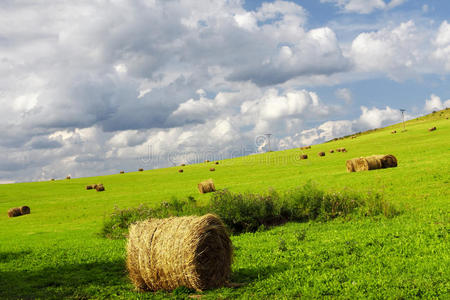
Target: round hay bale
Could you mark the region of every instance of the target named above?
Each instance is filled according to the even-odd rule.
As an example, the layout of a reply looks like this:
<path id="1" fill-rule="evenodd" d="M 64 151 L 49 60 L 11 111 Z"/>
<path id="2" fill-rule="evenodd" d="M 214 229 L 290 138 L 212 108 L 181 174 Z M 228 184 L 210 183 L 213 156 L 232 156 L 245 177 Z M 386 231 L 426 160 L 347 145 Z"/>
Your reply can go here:
<path id="1" fill-rule="evenodd" d="M 318 155 L 321 156 L 325 156 L 325 152 L 319 152 Z"/>
<path id="2" fill-rule="evenodd" d="M 428 131 L 431 131 L 429 132 L 434 131 L 436 130 L 436 127 L 431 127 L 433 128 L 429 128 Z"/>
<path id="3" fill-rule="evenodd" d="M 30 207 L 26 206 L 21 206 L 20 209 L 21 214 L 23 215 L 30 214 Z"/>
<path id="4" fill-rule="evenodd" d="M 67 176 L 66 179 L 69 179 L 67 180 L 71 179 L 71 176 Z"/>
<path id="5" fill-rule="evenodd" d="M 121 172 L 120 170 L 120 174 L 122 174 L 126 173 L 122 170 Z"/>
<path id="6" fill-rule="evenodd" d="M 381 155 L 380 159 L 382 164 L 382 168 L 386 168 L 397 167 L 397 160 L 395 156 L 390 154 L 386 155 Z"/>
<path id="7" fill-rule="evenodd" d="M 390 132 L 393 134 L 397 133 L 395 129 L 394 131 Z"/>
<path id="8" fill-rule="evenodd" d="M 337 148 L 339 149 L 336 149 L 336 152 L 341 152 L 341 148 Z"/>
<path id="9" fill-rule="evenodd" d="M 219 163 L 220 162 L 216 161 L 215 164 L 218 165 Z"/>
<path id="10" fill-rule="evenodd" d="M 183 173 L 184 172 L 183 169 L 179 169 L 178 171 L 179 173 Z"/>
<path id="11" fill-rule="evenodd" d="M 8 217 L 13 217 L 22 216 L 21 211 L 19 207 L 14 207 L 16 208 L 12 208 L 8 210 Z"/>
<path id="12" fill-rule="evenodd" d="M 331 153 L 334 153 L 334 150 L 332 149 L 328 151 Z"/>
<path id="13" fill-rule="evenodd" d="M 303 153 L 300 157 L 300 159 L 304 160 L 302 159 L 308 159 L 308 155 L 304 154 Z"/>
<path id="14" fill-rule="evenodd" d="M 214 183 L 212 179 L 208 179 L 208 180 L 203 181 L 198 184 L 198 188 L 199 192 L 203 194 L 203 193 L 207 193 L 216 191 Z"/>
<path id="15" fill-rule="evenodd" d="M 143 168 L 139 168 L 139 169 L 137 170 L 141 172 L 145 170 Z"/>
<path id="16" fill-rule="evenodd" d="M 341 148 L 341 152 L 347 152 L 346 148 Z"/>
<path id="17" fill-rule="evenodd" d="M 86 188 L 86 190 L 90 190 L 94 188 L 93 185 L 87 185 Z"/>
<path id="18" fill-rule="evenodd" d="M 212 171 L 215 171 L 215 168 L 211 168 L 208 170 Z"/>
<path id="19" fill-rule="evenodd" d="M 179 166 L 185 166 L 185 164 L 183 163 Z"/>
<path id="20" fill-rule="evenodd" d="M 53 179 L 52 177 L 51 181 L 55 181 L 54 177 Z"/>
<path id="21" fill-rule="evenodd" d="M 368 157 L 363 157 L 356 160 L 356 171 L 363 171 L 368 170 L 381 169 L 382 167 L 381 159 L 379 157 L 375 156 L 370 156 Z"/>
<path id="22" fill-rule="evenodd" d="M 95 188 L 97 192 L 104 191 L 105 191 L 105 189 L 103 185 L 104 184 L 100 184 L 96 185 L 96 188 Z"/>
<path id="23" fill-rule="evenodd" d="M 203 161 L 206 163 L 211 162 L 208 160 Z"/>
<path id="24" fill-rule="evenodd" d="M 148 290 L 152 291 L 163 290 L 170 291 L 182 286 L 200 291 L 220 287 L 226 284 L 231 274 L 232 252 L 232 243 L 221 220 L 216 215 L 208 214 L 204 216 L 175 217 L 164 219 L 150 219 L 131 225 L 127 245 L 127 267 L 130 279 L 137 289 L 143 291 Z"/>
<path id="25" fill-rule="evenodd" d="M 346 163 L 347 172 L 355 172 L 356 170 L 356 161 L 360 158 L 352 158 L 354 159 L 347 160 Z"/>

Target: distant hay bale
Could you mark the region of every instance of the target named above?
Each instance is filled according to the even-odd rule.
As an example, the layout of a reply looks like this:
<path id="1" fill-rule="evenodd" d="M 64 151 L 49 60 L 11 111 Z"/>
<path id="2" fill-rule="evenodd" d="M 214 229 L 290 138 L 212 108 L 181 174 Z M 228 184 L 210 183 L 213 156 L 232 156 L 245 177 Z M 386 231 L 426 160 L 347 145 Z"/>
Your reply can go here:
<path id="1" fill-rule="evenodd" d="M 183 173 L 184 172 L 183 169 L 179 169 L 178 171 L 179 173 Z"/>
<path id="2" fill-rule="evenodd" d="M 210 171 L 215 171 L 215 168 L 210 168 Z"/>
<path id="3" fill-rule="evenodd" d="M 52 177 L 51 181 L 55 181 L 54 177 L 53 179 Z"/>
<path id="4" fill-rule="evenodd" d="M 436 130 L 436 127 L 431 127 L 433 128 L 429 128 L 428 131 L 431 131 L 429 132 L 434 131 Z"/>
<path id="5" fill-rule="evenodd" d="M 397 133 L 396 130 L 394 130 L 390 133 L 394 134 Z"/>
<path id="6" fill-rule="evenodd" d="M 208 214 L 203 216 L 173 217 L 165 219 L 150 219 L 136 223 L 130 226 L 127 248 L 127 269 L 129 273 L 129 277 L 137 289 L 141 291 L 152 291 L 163 290 L 170 291 L 182 286 L 200 291 L 224 286 L 230 278 L 232 258 L 232 244 L 225 227 L 221 220 L 216 215 Z"/>
<path id="7" fill-rule="evenodd" d="M 185 164 L 183 163 L 179 166 L 185 166 Z"/>
<path id="8" fill-rule="evenodd" d="M 71 176 L 67 176 L 66 179 L 71 179 Z"/>
<path id="9" fill-rule="evenodd" d="M 308 159 L 308 155 L 304 154 L 303 153 L 300 157 L 300 159 L 304 160 L 302 159 Z"/>
<path id="10" fill-rule="evenodd" d="M 347 152 L 346 148 L 341 148 L 341 152 Z"/>
<path id="11" fill-rule="evenodd" d="M 203 194 L 203 193 L 207 193 L 216 191 L 214 183 L 212 179 L 208 179 L 208 180 L 203 181 L 198 184 L 198 188 L 199 192 Z"/>
<path id="12" fill-rule="evenodd" d="M 21 206 L 20 209 L 21 214 L 23 215 L 30 214 L 30 207 L 26 206 Z"/>
<path id="13" fill-rule="evenodd" d="M 397 167 L 397 160 L 395 156 L 389 154 L 387 155 L 375 155 L 366 157 L 356 158 L 347 161 L 346 164 L 347 170 L 348 172 L 372 170 L 386 168 Z"/>
<path id="14" fill-rule="evenodd" d="M 336 152 L 341 152 L 341 148 L 337 148 L 339 149 L 336 149 Z"/>
<path id="15" fill-rule="evenodd" d="M 89 190 L 94 189 L 93 185 L 87 185 L 86 188 L 86 190 Z"/>
<path id="16" fill-rule="evenodd" d="M 145 170 L 143 168 L 139 168 L 139 169 L 137 170 L 141 172 Z"/>
<path id="17" fill-rule="evenodd" d="M 219 163 L 220 162 L 216 161 L 215 164 L 218 165 Z"/>
<path id="18" fill-rule="evenodd" d="M 126 173 L 122 170 L 121 172 L 120 170 L 120 174 L 122 174 Z"/>
<path id="19" fill-rule="evenodd" d="M 12 208 L 8 210 L 8 215 L 9 217 L 13 217 L 22 216 L 21 211 L 19 207 L 14 207 L 16 208 Z"/>
<path id="20" fill-rule="evenodd" d="M 206 163 L 211 162 L 208 160 L 203 161 Z"/>
<path id="21" fill-rule="evenodd" d="M 97 184 L 95 188 L 97 192 L 104 191 L 105 191 L 105 189 L 103 185 L 104 184 Z"/>
<path id="22" fill-rule="evenodd" d="M 328 152 L 333 153 L 334 153 L 334 150 L 332 149 Z"/>
<path id="23" fill-rule="evenodd" d="M 318 155 L 321 156 L 325 156 L 325 152 L 318 152 Z"/>
<path id="24" fill-rule="evenodd" d="M 304 150 L 311 149 L 311 146 L 303 146 L 305 147 L 301 147 L 300 150 Z"/>

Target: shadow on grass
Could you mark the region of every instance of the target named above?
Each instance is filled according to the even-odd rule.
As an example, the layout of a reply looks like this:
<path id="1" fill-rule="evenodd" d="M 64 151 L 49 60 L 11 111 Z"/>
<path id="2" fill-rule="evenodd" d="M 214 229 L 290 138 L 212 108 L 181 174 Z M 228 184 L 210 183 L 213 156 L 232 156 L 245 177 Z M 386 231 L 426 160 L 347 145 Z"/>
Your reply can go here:
<path id="1" fill-rule="evenodd" d="M 7 263 L 13 260 L 16 260 L 21 258 L 31 253 L 31 251 L 27 250 L 28 251 L 10 252 L 0 252 L 0 263 Z"/>
<path id="2" fill-rule="evenodd" d="M 64 265 L 60 267 L 48 268 L 36 271 L 19 270 L 17 271 L 0 271 L 0 299 L 12 299 L 23 298 L 28 299 L 43 298 L 47 299 L 75 298 L 79 299 L 97 297 L 102 295 L 106 297 L 110 297 L 119 295 L 123 292 L 129 291 L 132 288 L 128 281 L 124 263 L 121 259 L 120 261 L 104 262 L 100 262 L 81 264 Z"/>
<path id="3" fill-rule="evenodd" d="M 285 271 L 289 268 L 289 264 L 280 264 L 275 267 L 271 266 L 244 268 L 239 269 L 232 272 L 231 281 L 234 283 L 246 285 L 256 280 L 260 280 L 265 279 L 275 274 L 280 273 Z"/>

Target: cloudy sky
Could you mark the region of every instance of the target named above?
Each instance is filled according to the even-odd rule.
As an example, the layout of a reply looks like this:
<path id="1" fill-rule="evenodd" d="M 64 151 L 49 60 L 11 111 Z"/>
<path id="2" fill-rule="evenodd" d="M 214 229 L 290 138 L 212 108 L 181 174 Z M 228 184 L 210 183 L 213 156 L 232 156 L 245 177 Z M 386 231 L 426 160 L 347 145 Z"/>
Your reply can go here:
<path id="1" fill-rule="evenodd" d="M 400 108 L 405 108 L 409 118 L 450 106 L 450 2 L 438 0 L 301 0 L 291 1 L 221 0 L 91 0 L 69 1 L 37 0 L 1 0 L 0 9 L 0 182 L 47 180 L 51 178 L 90 176 L 115 173 L 120 170 L 133 171 L 139 167 L 150 168 L 170 166 L 178 163 L 217 159 L 264 151 L 268 148 L 261 134 L 272 133 L 272 149 L 284 149 L 322 142 L 342 135 L 391 124 L 401 120 Z"/>

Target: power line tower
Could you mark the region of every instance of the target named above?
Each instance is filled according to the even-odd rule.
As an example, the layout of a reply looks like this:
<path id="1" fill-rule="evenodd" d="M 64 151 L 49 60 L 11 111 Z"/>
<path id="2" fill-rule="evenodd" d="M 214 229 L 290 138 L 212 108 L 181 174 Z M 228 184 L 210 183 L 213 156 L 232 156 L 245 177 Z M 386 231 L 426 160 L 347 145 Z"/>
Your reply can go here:
<path id="1" fill-rule="evenodd" d="M 405 132 L 405 125 L 404 116 L 404 112 L 407 110 L 403 109 L 400 109 L 400 110 L 402 114 L 403 129 Z"/>
<path id="2" fill-rule="evenodd" d="M 268 133 L 263 134 L 267 137 L 268 145 L 268 152 L 271 152 L 270 142 L 270 138 L 272 134 Z"/>

